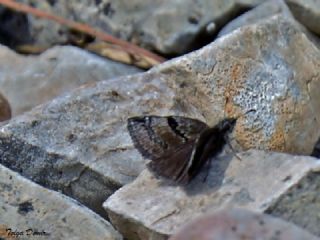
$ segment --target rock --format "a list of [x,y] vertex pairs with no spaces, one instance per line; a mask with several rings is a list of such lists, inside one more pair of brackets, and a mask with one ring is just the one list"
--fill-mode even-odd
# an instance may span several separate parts
[[[238,120],[231,138],[235,149],[255,148],[304,154],[310,154],[314,144],[320,134],[319,121],[319,95],[316,91],[319,87],[319,69],[320,52],[295,20],[278,15],[258,24],[248,26],[223,37],[212,44],[198,51],[167,62],[145,73],[112,79],[84,86],[11,120],[9,124],[0,127],[0,163],[45,186],[62,192],[73,197],[101,214],[105,213],[101,206],[102,202],[118,188],[134,180],[145,167],[145,161],[134,148],[126,128],[127,117],[152,114],[161,116],[172,115],[186,116],[204,121],[210,125],[214,125],[223,118],[241,116]],[[245,115],[242,114],[252,109],[256,111]]]
[[84,84],[91,83],[123,75],[136,73],[142,71],[136,68],[104,59],[77,48],[69,46],[61,47],[55,47],[45,52],[39,56],[24,56],[16,54],[4,46],[0,46],[0,88],[8,98],[11,104],[13,117],[18,115],[40,104],[52,99],[57,96],[77,87]]
[[318,23],[320,19],[320,2],[316,0],[286,0],[287,3],[296,18],[310,30],[320,36],[320,27]]
[[[216,124],[219,118],[241,116],[238,121],[233,134],[242,149],[248,149],[253,148],[309,155],[320,134],[319,118],[320,100],[315,85],[320,85],[320,52],[314,42],[314,38],[298,23],[288,16],[276,15],[262,22],[244,27],[239,30],[220,38],[212,44],[196,52],[155,68],[153,72],[165,73],[170,80],[169,87],[176,89],[174,109],[184,112],[190,112],[192,117],[205,120],[211,126]],[[244,116],[241,115],[251,109],[256,110]]]
[[[214,0],[198,1],[186,0],[182,2],[178,0],[166,2],[150,0],[120,1],[115,0],[109,1],[77,1],[77,2],[65,0],[55,1],[51,4],[40,0],[23,0],[20,2],[31,3],[38,8],[49,11],[66,18],[72,17],[77,21],[86,23],[99,28],[113,35],[161,53],[169,55],[182,54],[193,49],[198,46],[199,36],[212,39],[216,31],[214,30],[219,28],[225,23],[238,13],[263,1],[261,0],[232,0],[228,1],[220,0]],[[57,42],[62,42],[68,38],[66,30],[56,25],[40,20],[28,15],[31,35],[40,43],[45,44]],[[208,27],[206,25],[217,26],[216,28]]]
[[320,228],[319,230],[320,222],[320,171],[311,171],[305,176],[296,184],[290,187],[286,194],[282,196],[270,206],[268,208],[266,212],[275,216],[278,216],[282,218],[292,222],[308,230],[315,235],[320,236]]
[[263,214],[254,213],[243,209],[232,209],[226,210],[219,211],[213,214],[200,217],[196,219],[179,230],[179,232],[175,234],[168,240],[189,240],[193,239],[204,240],[208,240],[212,239],[217,240],[224,240],[257,239],[274,240],[272,239],[283,240],[299,240],[303,239],[308,240],[313,240],[320,239],[299,228],[292,224],[276,218]]
[[11,118],[11,108],[9,103],[5,97],[0,92],[0,122],[8,120]]
[[266,19],[269,18],[274,15],[281,14],[286,15],[290,18],[292,18],[292,15],[288,7],[283,0],[273,0],[269,1],[266,1],[249,11],[241,15],[235,19],[231,21],[219,32],[218,37],[220,37],[231,32],[240,27],[245,25],[254,24],[258,22]]
[[51,239],[104,239],[109,240],[122,239],[119,233],[114,230],[110,223],[105,220],[82,205],[73,200],[59,193],[44,188],[22,177],[18,174],[0,165],[0,213],[1,217],[0,230],[0,239],[34,239],[38,238]]
[[[133,182],[123,187],[106,200],[103,206],[107,211],[113,225],[128,239],[164,239],[175,232],[185,223],[204,213],[209,213],[221,208],[240,207],[259,212],[269,211],[279,204],[282,198],[289,199],[299,198],[306,207],[300,210],[300,205],[295,205],[296,201],[285,201],[287,208],[294,208],[300,212],[299,216],[303,216],[307,219],[312,211],[315,216],[320,210],[319,206],[320,198],[318,192],[320,177],[320,163],[316,158],[292,156],[284,154],[251,150],[238,155],[241,161],[235,157],[231,158],[230,155],[221,156],[212,161],[207,179],[204,183],[205,170],[188,185],[184,186],[176,185],[170,181],[158,178],[146,170]],[[316,177],[309,181],[310,187],[309,192],[303,191],[307,195],[315,196],[313,198],[304,198],[300,195],[290,195],[291,188],[300,185],[313,172]],[[319,226],[320,220],[312,217],[308,223],[302,227],[313,230],[312,226]],[[281,218],[287,215],[285,211],[278,214]]]
[[28,24],[28,20],[26,15],[22,13],[17,12],[4,7],[1,4],[0,9],[0,17],[1,21],[0,26],[0,44],[3,44],[10,47],[14,47],[14,46],[22,44],[27,44],[32,42],[31,35],[29,31]]

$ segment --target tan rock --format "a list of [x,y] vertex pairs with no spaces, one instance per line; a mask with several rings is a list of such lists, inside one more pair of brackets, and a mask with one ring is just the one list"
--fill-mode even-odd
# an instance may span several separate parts
[[160,66],[153,70],[165,74],[170,88],[175,89],[175,96],[173,108],[177,111],[190,112],[191,117],[201,118],[203,116],[209,125],[215,125],[220,118],[238,116],[251,109],[256,110],[238,120],[233,136],[241,149],[248,149],[253,148],[309,155],[320,135],[319,116],[320,102],[315,86],[320,83],[320,66],[320,51],[314,43],[314,38],[309,39],[310,34],[298,23],[287,15],[276,15],[264,21],[244,27],[240,30],[220,38],[212,44],[188,56]]

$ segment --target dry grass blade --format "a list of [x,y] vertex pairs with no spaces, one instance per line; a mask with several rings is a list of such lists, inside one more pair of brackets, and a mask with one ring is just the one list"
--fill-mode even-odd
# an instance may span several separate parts
[[[103,56],[114,55],[112,56],[119,55],[119,51],[128,55],[123,59],[131,59],[132,61],[126,63],[133,64],[142,67],[147,68],[165,61],[165,59],[147,50],[125,41],[114,37],[90,26],[89,25],[80,23],[70,20],[54,15],[15,1],[11,0],[0,0],[0,4],[11,9],[15,11],[31,14],[34,16],[54,21],[65,26],[70,29],[89,35],[95,38],[105,42],[109,44],[107,48],[106,46],[100,51],[104,52]],[[106,54],[107,51],[111,52],[110,48],[111,49],[117,49],[117,53],[113,54]],[[117,60],[122,60],[119,57],[109,57]],[[97,50],[97,48],[92,48],[96,50],[96,53],[101,54]],[[110,43],[113,47],[111,48]]]

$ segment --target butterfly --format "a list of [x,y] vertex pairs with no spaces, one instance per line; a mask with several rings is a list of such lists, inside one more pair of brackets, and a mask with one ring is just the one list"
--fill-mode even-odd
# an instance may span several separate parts
[[185,117],[175,116],[170,116],[164,117],[149,115],[151,116],[139,116],[129,118],[127,122],[127,128],[136,149],[140,152],[142,156],[151,160],[146,166],[156,174],[172,180],[178,183],[185,184],[191,181],[200,171],[207,161],[221,152],[226,143],[228,134],[232,131],[236,123],[237,118],[226,118],[213,127],[210,127],[200,120]]

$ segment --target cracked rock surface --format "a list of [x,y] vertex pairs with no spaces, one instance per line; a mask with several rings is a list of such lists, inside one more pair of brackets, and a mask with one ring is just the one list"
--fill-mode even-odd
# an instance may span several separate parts
[[52,239],[89,239],[122,240],[121,235],[105,220],[87,208],[72,199],[61,194],[44,188],[24,178],[18,174],[0,165],[0,214],[1,218],[0,227],[0,239],[35,239],[39,238]]

